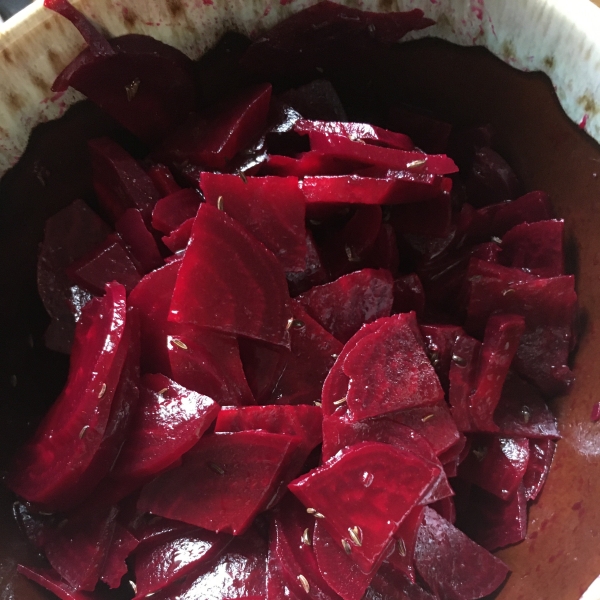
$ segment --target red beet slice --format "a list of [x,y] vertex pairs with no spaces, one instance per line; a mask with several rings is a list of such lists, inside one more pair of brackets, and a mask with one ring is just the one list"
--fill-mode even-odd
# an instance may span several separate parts
[[473,427],[470,411],[470,397],[476,385],[481,348],[482,344],[478,341],[464,333],[460,333],[457,337],[453,350],[452,359],[449,374],[449,401],[452,415],[460,432],[471,431]]
[[181,226],[187,220],[195,217],[202,198],[195,189],[186,188],[177,191],[159,200],[154,207],[152,214],[152,226],[156,229],[166,234],[170,234]]
[[505,265],[524,269],[530,272],[543,277],[552,277],[564,275],[564,250],[563,246],[564,232],[564,220],[549,220],[532,223],[525,223],[516,226],[503,236],[502,245],[501,262]]
[[304,197],[298,186],[298,180],[293,177],[247,177],[243,181],[239,176],[213,173],[202,173],[200,177],[200,186],[207,203],[222,209],[225,213],[237,221],[250,233],[272,251],[287,272],[302,271],[305,266],[306,256],[305,202]]
[[308,176],[325,175],[344,175],[353,170],[357,165],[351,162],[338,159],[317,151],[302,152],[295,158],[274,154],[268,155],[266,161],[261,167],[260,173],[263,175],[274,175],[282,177],[293,176],[300,178],[304,178]]
[[502,393],[503,385],[525,327],[524,319],[516,315],[494,315],[489,318],[486,327],[479,360],[479,368],[474,391],[469,400],[469,407],[471,419],[476,429],[482,431],[495,432],[499,429],[492,419]]
[[[303,477],[290,484],[289,488],[306,506],[325,516],[323,522],[328,532],[341,544],[343,539],[351,546],[351,555],[362,569],[367,571],[381,558],[401,522],[426,493],[439,474],[440,469],[410,453],[385,444],[366,442],[353,446]],[[363,475],[366,471],[374,477],[366,477],[370,484],[366,486]]]
[[181,252],[185,250],[189,242],[194,221],[194,218],[190,218],[183,223],[168,236],[164,236],[162,240],[166,247],[174,253]]
[[134,527],[130,526],[139,541],[137,552],[150,548],[158,546],[166,542],[186,535],[198,529],[191,525],[182,522],[145,514],[141,522]]
[[52,569],[34,569],[18,564],[17,569],[18,572],[51,592],[62,600],[86,600],[94,598],[92,594],[85,592],[76,590],[66,582]]
[[252,143],[263,131],[268,113],[271,94],[271,84],[261,84],[246,89],[237,95],[201,114],[191,115],[189,119],[166,138],[157,152],[158,156],[165,162],[172,164],[190,163],[208,168],[222,170],[238,152]]
[[231,541],[231,537],[225,534],[220,534],[200,529],[196,529],[187,534],[141,550],[135,554],[135,577],[137,592],[136,597],[143,598],[164,588],[191,572],[199,565],[209,562],[221,553]]
[[429,506],[434,509],[437,513],[443,517],[448,521],[453,524],[455,524],[457,515],[456,514],[456,509],[453,497],[447,497],[433,503]]
[[483,548],[479,546],[433,510],[426,507],[423,524],[419,531],[415,553],[415,559],[417,570],[429,587],[437,596],[453,600],[472,600],[491,594],[504,580],[508,572],[506,565]]
[[119,587],[123,576],[127,573],[128,568],[125,561],[138,545],[137,539],[122,526],[117,522],[115,529],[105,562],[103,566],[100,578],[103,581],[112,589]]
[[152,180],[155,186],[161,195],[161,197],[165,197],[178,191],[182,189],[181,188],[174,178],[172,173],[168,167],[159,163],[158,163],[148,168],[147,173]]
[[530,440],[529,445],[529,459],[526,471],[523,480],[524,488],[524,492],[526,500],[535,500],[541,491],[544,485],[550,469],[554,454],[556,442],[552,440]]
[[125,289],[118,284],[112,284],[107,287],[106,297],[91,302],[84,308],[77,329],[72,351],[70,371],[66,386],[38,428],[32,440],[17,454],[15,462],[9,474],[8,484],[11,489],[29,501],[43,506],[50,511],[70,506],[72,492],[77,490],[78,479],[90,464],[101,443],[107,424],[113,399],[128,348],[120,343],[125,331],[126,312],[125,307]]
[[312,235],[308,230],[306,236],[306,252],[303,270],[299,272],[290,272],[286,273],[290,295],[294,297],[306,291],[315,286],[324,284],[327,280],[327,273],[322,265],[321,260]]
[[414,329],[418,330],[413,312],[393,317],[376,332],[361,339],[345,358],[343,365],[343,371],[350,380],[346,397],[351,419],[356,421],[412,407],[435,404],[445,397],[434,370]]
[[262,404],[269,398],[276,383],[281,375],[285,360],[282,348],[254,340],[239,338],[238,342],[243,369],[249,386],[258,404]]
[[[266,600],[301,600],[299,595],[289,588],[284,579],[284,574],[282,565],[276,553],[276,536],[270,535],[267,569],[267,581]],[[265,600],[261,598],[258,600]]]
[[369,323],[381,317],[389,316],[393,301],[393,280],[391,274],[385,270],[364,269],[341,277],[333,282],[315,287],[297,298],[311,316],[337,339],[345,344],[360,328],[365,323]]
[[459,476],[466,481],[473,483],[503,500],[507,500],[513,496],[521,483],[527,468],[529,457],[529,440],[522,438],[489,438],[481,437],[473,441],[473,445],[469,454],[459,468]]
[[141,212],[136,209],[132,208],[126,210],[120,218],[115,224],[115,228],[126,245],[127,249],[133,258],[136,260],[144,274],[162,266],[164,263],[155,240],[153,236],[147,228],[144,222]]
[[240,335],[281,345],[289,346],[289,334],[286,326],[291,317],[286,280],[277,259],[231,218],[211,206],[202,204],[192,227],[192,236],[180,269],[171,304],[170,320],[182,323],[189,323],[236,335]]
[[460,334],[464,333],[461,327],[449,325],[420,325],[420,329],[426,346],[426,351],[437,374],[443,389],[447,392],[449,388],[449,374],[451,366],[453,350],[456,340]]
[[144,487],[137,508],[165,517],[184,521],[212,531],[239,534],[247,529],[252,520],[271,498],[286,463],[298,443],[295,437],[254,431],[245,431],[236,433],[221,433],[202,438],[193,451],[186,456],[182,465],[165,473]]
[[113,141],[107,138],[99,138],[88,142],[92,162],[94,187],[105,210],[115,223],[128,208],[137,208],[141,213],[146,223],[150,222],[152,208],[161,196],[152,181],[142,168],[123,148]]
[[418,532],[422,522],[424,509],[421,505],[412,509],[402,522],[398,530],[394,535],[395,542],[392,551],[386,560],[393,568],[403,573],[412,583],[416,583],[414,561],[414,554]]
[[411,582],[401,571],[394,568],[389,565],[384,564],[374,578],[371,585],[366,594],[365,600],[436,600],[439,596],[434,596],[422,588],[419,584]]
[[209,398],[184,388],[163,375],[144,375],[142,382],[140,403],[119,458],[113,469],[113,476],[123,480],[142,480],[162,471],[194,446],[216,417],[219,411],[219,406]]
[[413,311],[420,317],[425,309],[425,295],[424,290],[419,278],[416,274],[410,274],[397,278],[394,282],[393,295],[394,293],[394,301],[392,309],[392,313],[403,313]]

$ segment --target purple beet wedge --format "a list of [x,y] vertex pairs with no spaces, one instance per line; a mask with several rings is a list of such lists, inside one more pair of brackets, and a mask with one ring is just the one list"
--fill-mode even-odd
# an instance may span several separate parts
[[267,401],[282,372],[286,360],[285,349],[265,343],[244,338],[238,338],[240,357],[247,382],[258,404],[262,404]]
[[516,315],[493,315],[487,321],[483,343],[479,359],[479,367],[474,391],[469,399],[469,408],[470,416],[475,428],[480,431],[495,432],[499,430],[493,419],[495,410],[501,398],[503,386],[525,328],[524,318]]
[[290,489],[313,514],[324,515],[323,523],[327,530],[342,547],[347,544],[351,551],[351,555],[362,570],[369,571],[387,549],[394,534],[402,521],[414,506],[422,499],[439,475],[439,468],[410,453],[385,444],[367,442],[353,446],[291,484]]
[[128,568],[125,561],[138,546],[138,540],[121,525],[117,522],[111,543],[99,578],[112,589],[118,588],[124,575],[128,572]]
[[443,390],[419,339],[415,333],[418,329],[414,313],[405,313],[393,317],[376,332],[360,340],[345,358],[343,365],[344,374],[350,379],[346,397],[351,419],[356,421],[414,407],[433,405],[444,398]]
[[549,472],[553,459],[556,443],[554,440],[545,439],[547,440],[530,440],[529,445],[529,459],[526,471],[523,480],[525,496],[526,500],[535,500],[542,490]]
[[118,284],[109,284],[104,298],[94,300],[86,305],[77,326],[72,352],[70,373],[64,390],[49,411],[30,442],[20,450],[10,471],[7,483],[12,490],[30,502],[51,511],[67,508],[71,505],[73,492],[77,491],[78,479],[91,463],[100,445],[106,429],[114,396],[128,349],[125,344],[121,344],[126,324],[125,288]]
[[339,278],[330,283],[315,287],[306,293],[299,295],[297,299],[304,307],[307,313],[342,343],[346,343],[360,328],[363,324],[372,322],[381,317],[389,317],[393,302],[393,280],[391,274],[385,270],[364,269]]
[[411,510],[402,522],[400,527],[394,535],[394,544],[390,553],[385,560],[390,566],[404,574],[412,583],[416,582],[414,562],[414,554],[418,532],[422,522],[424,509],[422,506],[417,506]]
[[247,177],[243,180],[237,175],[210,173],[202,173],[200,177],[200,186],[207,203],[218,208],[241,224],[250,233],[277,257],[286,272],[300,272],[305,268],[306,254],[305,201],[296,177]]
[[174,192],[171,194],[160,199],[153,208],[152,215],[152,227],[157,230],[165,234],[170,234],[181,226],[187,220],[195,217],[202,198],[196,189],[186,188]]
[[76,590],[65,581],[52,569],[35,569],[21,565],[17,565],[17,572],[51,592],[61,600],[93,600],[94,595],[90,593]]
[[244,431],[236,433],[220,433],[204,437],[186,457],[182,465],[165,473],[143,488],[138,505],[138,509],[169,518],[183,521],[212,531],[239,534],[246,530],[256,515],[269,501],[279,483],[279,479],[290,457],[298,445],[298,440],[291,436],[252,431]]
[[230,334],[243,336],[289,347],[288,321],[292,318],[285,276],[275,256],[244,230],[242,226],[216,208],[203,204],[199,209],[192,228],[192,235],[179,272],[171,304],[169,319],[181,323],[189,323]]
[[433,510],[426,507],[423,524],[419,531],[415,553],[415,561],[418,572],[432,591],[439,597],[451,600],[474,600],[487,595],[497,589],[507,576],[509,570],[503,562],[478,545]]
[[217,557],[230,543],[232,538],[226,534],[220,534],[201,529],[197,529],[186,534],[143,549],[135,553],[135,577],[137,592],[136,597],[143,598],[165,588],[172,583],[185,576],[202,564],[207,563]]
[[464,432],[473,431],[473,426],[470,411],[470,397],[474,390],[476,384],[482,343],[464,333],[460,333],[457,337],[453,348],[449,373],[449,402],[452,415],[459,431]]
[[156,241],[144,222],[141,212],[137,209],[131,208],[126,210],[115,224],[115,229],[125,244],[127,250],[139,265],[142,273],[145,274],[162,266],[164,262],[157,245]]

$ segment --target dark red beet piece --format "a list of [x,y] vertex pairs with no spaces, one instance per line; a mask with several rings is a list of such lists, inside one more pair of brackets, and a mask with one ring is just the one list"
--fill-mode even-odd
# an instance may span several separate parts
[[113,476],[125,480],[142,480],[162,471],[194,446],[216,417],[219,411],[219,406],[209,398],[184,388],[161,374],[143,376],[140,403],[119,458],[113,469]]
[[552,277],[564,275],[564,250],[563,246],[564,234],[564,220],[549,220],[532,223],[525,223],[516,226],[504,235],[502,239],[502,251],[499,259],[504,265],[520,268],[542,277]]
[[69,353],[75,329],[75,314],[72,305],[72,283],[66,273],[66,268],[75,261],[85,256],[107,237],[111,230],[82,200],[75,200],[74,202],[48,219],[45,224],[44,237],[39,253],[37,269],[37,281],[38,291],[46,309],[61,336],[55,336],[56,343],[50,348]]
[[150,222],[152,209],[161,196],[152,181],[139,164],[123,148],[113,141],[107,138],[99,138],[88,142],[92,162],[94,186],[104,209],[115,223],[128,208],[137,208],[141,213],[146,223]]
[[276,535],[270,535],[269,540],[269,549],[267,567],[267,587],[265,599],[261,598],[257,600],[301,600],[300,595],[291,589],[285,580],[284,569],[277,555],[277,542]]
[[92,594],[85,592],[76,590],[66,582],[52,569],[35,569],[18,564],[17,569],[18,572],[51,592],[62,600],[86,600],[95,598]]
[[466,481],[473,483],[502,499],[507,500],[513,496],[521,483],[527,468],[529,456],[529,440],[522,438],[479,437],[473,440],[473,445],[469,454],[459,468],[459,476]]
[[500,428],[493,422],[493,415],[502,393],[502,388],[525,327],[524,319],[516,315],[494,315],[489,318],[486,326],[483,343],[479,359],[479,367],[474,391],[469,400],[469,408],[471,419],[476,429],[480,431],[496,432]]
[[[289,488],[307,508],[312,508],[325,516],[323,523],[327,530],[341,546],[343,538],[350,544],[352,556],[362,570],[368,571],[382,556],[403,519],[427,492],[441,470],[409,452],[398,449],[386,444],[368,443],[353,446],[303,477],[290,484]],[[365,472],[373,476],[370,485],[366,487],[363,481]],[[354,544],[349,529],[361,541],[362,545]],[[369,511],[365,511],[365,506],[369,506]]]
[[172,173],[168,167],[159,163],[158,163],[151,166],[147,171],[148,175],[152,180],[155,186],[161,195],[161,197],[165,197],[182,189],[175,180]]
[[171,304],[170,320],[182,323],[190,323],[231,334],[244,336],[276,344],[289,346],[288,322],[291,316],[286,280],[276,257],[245,231],[242,226],[219,210],[208,205],[201,204],[192,228],[192,236],[180,269]]
[[309,151],[298,154],[295,158],[273,154],[268,155],[266,160],[261,167],[260,174],[264,175],[293,176],[300,178],[304,178],[308,176],[322,176],[345,175],[359,167],[359,164],[335,158],[321,152],[313,151]]
[[291,436],[252,431],[244,431],[236,433],[220,433],[202,438],[192,452],[188,453],[182,465],[165,473],[144,487],[138,503],[139,509],[170,518],[184,521],[212,531],[232,533],[238,535],[247,529],[252,520],[271,498],[287,460],[298,444],[297,439]]
[[231,537],[225,534],[220,534],[200,529],[196,529],[184,535],[141,550],[135,554],[135,577],[137,592],[136,597],[142,598],[161,590],[197,568],[197,566],[209,562],[221,553],[231,541]]
[[535,500],[541,491],[544,485],[550,469],[554,454],[556,442],[548,439],[546,440],[530,440],[529,445],[529,459],[526,471],[523,480],[525,496],[526,500]]
[[8,487],[27,500],[52,510],[68,507],[72,499],[71,494],[77,490],[78,479],[90,464],[101,443],[107,424],[113,399],[128,348],[121,341],[124,335],[126,318],[125,289],[118,284],[112,284],[107,287],[106,297],[91,302],[85,307],[77,327],[72,351],[70,371],[66,386],[45,417],[33,438],[17,455],[8,479]]
[[365,600],[437,600],[438,596],[434,596],[422,588],[419,584],[411,582],[402,572],[388,565],[384,564],[374,578],[370,587],[365,596]]
[[413,311],[420,317],[425,309],[425,295],[424,290],[419,278],[416,274],[410,274],[397,278],[394,282],[393,292],[394,296],[394,301],[392,309],[392,313],[403,313]]
[[420,325],[420,329],[425,343],[426,351],[445,391],[448,392],[449,386],[449,373],[451,364],[454,345],[457,338],[463,331],[461,327],[449,325]]
[[315,286],[324,284],[327,280],[327,274],[323,266],[312,235],[308,230],[306,236],[306,253],[304,261],[304,269],[300,272],[287,272],[286,277],[291,297],[294,297],[306,291]]
[[162,240],[166,247],[174,253],[181,252],[185,250],[189,242],[194,221],[194,218],[190,218],[183,223],[168,236],[164,236]]
[[437,513],[451,523],[455,524],[457,515],[456,514],[456,509],[453,497],[447,497],[429,505],[434,509]]
[[239,176],[213,173],[202,173],[200,177],[200,186],[207,203],[222,210],[228,215],[237,221],[250,233],[267,247],[279,260],[286,272],[300,272],[305,267],[306,255],[305,200],[298,186],[298,180],[293,177],[247,177],[243,181]]
[[162,266],[164,263],[154,237],[147,228],[140,211],[136,209],[132,208],[126,210],[115,224],[115,228],[126,245],[127,249],[131,255],[139,265],[143,274],[147,273]]
[[415,559],[417,570],[432,591],[440,597],[450,600],[474,600],[487,595],[496,590],[506,577],[508,569],[503,562],[478,545],[431,509],[425,508],[424,521],[419,531],[415,553]]
[[422,506],[417,506],[407,515],[394,535],[395,542],[392,551],[386,560],[393,568],[403,573],[412,583],[416,583],[414,563],[414,554],[418,532],[422,522],[424,510]]
[[139,541],[137,552],[160,545],[166,542],[186,535],[198,529],[191,525],[178,521],[163,518],[146,514],[143,518],[141,522],[134,527],[130,526]]
[[134,551],[138,544],[137,540],[129,531],[117,522],[115,529],[105,562],[102,569],[100,579],[113,589],[120,586],[122,577],[127,573],[128,568],[125,561],[130,554]]
[[358,420],[418,406],[432,405],[443,399],[444,394],[434,370],[415,331],[418,330],[414,313],[405,313],[391,318],[376,332],[361,339],[345,358],[343,365],[344,374],[350,379],[347,395],[347,402],[352,420]]
[[158,157],[165,162],[172,164],[189,163],[211,169],[223,169],[236,154],[258,138],[266,123],[271,95],[271,84],[261,84],[246,89],[234,97],[222,102],[201,114],[194,114],[184,123],[164,140],[157,152]]
[[157,230],[166,234],[170,234],[181,226],[187,220],[195,217],[202,198],[195,189],[187,188],[177,191],[167,196],[160,199],[156,204],[152,212],[152,226]]
[[393,276],[397,275],[399,269],[400,259],[396,235],[391,225],[387,223],[382,223],[379,233],[371,250],[367,259],[369,266],[376,268],[380,268],[389,270]]
[[441,238],[448,236],[452,227],[452,201],[449,193],[444,192],[431,199],[420,202],[409,203],[392,207],[390,218],[390,223],[397,234],[420,235]]
[[482,343],[464,333],[459,333],[454,344],[449,373],[449,401],[451,412],[459,431],[471,431],[473,427],[470,412],[470,397],[476,385],[481,348]]
[[365,323],[369,323],[381,317],[389,316],[393,301],[393,280],[391,274],[385,270],[364,269],[341,277],[334,282],[315,287],[297,298],[311,316],[336,338],[343,343],[347,342],[360,328]]
[[395,131],[401,131],[410,137],[418,147],[428,153],[434,154],[439,153],[444,153],[447,151],[448,141],[452,128],[450,124],[425,114],[416,111],[404,106],[394,106],[389,110],[387,123],[390,128]]
[[262,404],[270,395],[282,372],[285,361],[283,348],[249,339],[239,338],[238,342],[243,369],[249,387],[258,404]]
[[320,120],[328,120],[347,121],[347,115],[340,98],[331,82],[324,79],[316,79],[307,84],[294,89],[288,90],[279,96],[279,100],[296,111],[299,117],[302,116],[307,119]]

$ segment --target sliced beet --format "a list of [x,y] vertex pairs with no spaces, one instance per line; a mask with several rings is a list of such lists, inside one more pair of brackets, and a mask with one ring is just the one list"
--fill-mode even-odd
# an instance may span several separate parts
[[271,93],[271,84],[261,84],[249,88],[200,114],[191,115],[186,122],[176,129],[165,139],[156,153],[161,160],[170,164],[189,163],[211,169],[222,170],[235,155],[258,138],[266,123]]
[[[242,226],[216,208],[202,204],[192,227],[192,236],[180,269],[171,304],[170,320],[182,323],[190,323],[228,333],[288,346],[290,337],[287,328],[291,313],[285,277],[275,256],[246,232]],[[210,294],[204,292],[208,289],[212,290]]]
[[476,384],[482,343],[464,333],[460,333],[457,337],[454,345],[449,375],[449,401],[452,415],[460,432],[471,431],[473,427],[470,411],[470,398]]
[[401,571],[396,569],[389,565],[384,564],[374,578],[370,587],[367,592],[364,600],[435,600],[440,597],[431,594],[425,590],[418,583],[414,583]]
[[161,197],[165,197],[182,189],[175,180],[171,171],[167,166],[159,163],[156,163],[150,167],[147,171],[155,186],[161,195]]
[[312,287],[326,283],[327,279],[327,274],[324,268],[312,235],[308,230],[306,236],[306,252],[303,271],[297,272],[287,272],[286,277],[290,294],[293,297],[307,291]]
[[497,589],[507,576],[509,570],[503,562],[478,545],[433,510],[426,507],[424,514],[424,520],[419,532],[415,553],[415,562],[418,571],[432,591],[439,596],[451,600],[473,600],[487,595]]
[[377,237],[367,259],[369,266],[376,268],[388,269],[395,277],[399,271],[400,259],[397,240],[394,230],[390,224],[383,222]]
[[152,226],[157,230],[166,234],[170,234],[181,226],[187,220],[195,217],[202,198],[196,189],[184,188],[160,199],[156,204],[152,212]]
[[125,561],[135,549],[138,545],[138,540],[121,525],[117,522],[107,556],[101,571],[100,578],[105,583],[112,589],[119,587],[123,576],[127,573],[128,569],[127,565]]
[[296,177],[246,177],[243,181],[239,176],[214,173],[201,173],[200,186],[207,203],[222,210],[238,222],[277,257],[286,272],[301,272],[305,266],[306,256],[305,202]]
[[149,177],[136,160],[132,157],[118,144],[108,138],[101,138],[88,141],[88,147],[90,152],[93,171],[93,182],[103,208],[115,223],[128,208],[135,208],[140,211],[146,223],[150,222],[152,209],[160,197],[160,194]]
[[295,437],[254,431],[245,431],[236,433],[220,433],[202,438],[191,453],[187,454],[182,465],[165,473],[144,487],[137,508],[165,517],[184,521],[212,531],[239,534],[246,530],[254,517],[270,500],[286,462],[298,443]]
[[547,440],[530,440],[529,445],[529,459],[526,471],[523,480],[524,488],[524,492],[526,500],[535,500],[541,491],[544,485],[550,469],[554,454],[556,444],[554,440],[545,439]]
[[61,600],[86,600],[95,598],[91,593],[76,590],[65,581],[52,569],[35,569],[21,565],[17,565],[18,572],[56,595]]
[[502,239],[502,252],[500,258],[502,263],[508,266],[521,268],[527,271],[543,277],[552,277],[564,275],[564,220],[549,220],[532,223],[524,223],[516,226],[505,234]]
[[420,325],[420,329],[425,343],[426,351],[445,391],[448,392],[449,386],[449,374],[452,362],[453,349],[457,338],[463,331],[461,327],[450,325]]
[[269,541],[269,549],[267,567],[267,587],[265,599],[260,598],[259,600],[301,600],[300,596],[288,586],[285,580],[283,567],[277,555],[276,545],[277,541],[275,535],[271,535]]
[[354,163],[335,158],[321,152],[313,151],[308,151],[300,154],[294,158],[288,156],[273,154],[268,155],[266,162],[261,167],[260,173],[264,175],[271,175],[283,177],[290,176],[294,176],[300,178],[306,178],[307,176],[342,175],[346,175],[358,165]]
[[8,484],[11,489],[27,500],[51,510],[68,507],[72,501],[72,495],[77,489],[78,479],[90,464],[99,447],[105,432],[113,399],[128,348],[121,341],[125,332],[126,315],[125,290],[120,284],[112,284],[107,287],[106,295],[87,304],[78,323],[72,351],[70,371],[66,386],[41,423],[31,441],[19,451],[9,475]]
[[472,422],[477,430],[482,431],[495,432],[499,430],[493,419],[494,412],[500,400],[504,383],[525,327],[525,322],[522,317],[515,315],[493,315],[487,321],[483,343],[479,359],[479,367],[474,391],[469,399],[469,410]]
[[414,313],[405,313],[390,318],[378,331],[361,339],[345,358],[343,368],[345,375],[350,378],[347,396],[347,402],[352,420],[358,420],[418,406],[432,405],[443,399],[444,394],[434,370],[424,350],[419,337],[414,332],[418,330]]
[[162,241],[169,250],[174,253],[181,252],[185,250],[189,242],[193,225],[195,218],[190,218],[183,223],[169,235],[162,238]]
[[416,582],[414,563],[414,554],[418,532],[422,522],[424,508],[420,505],[411,510],[402,522],[398,530],[394,535],[394,543],[392,551],[385,561],[395,569],[403,573],[412,583]]
[[131,256],[136,260],[144,274],[162,266],[164,263],[156,242],[152,234],[147,228],[140,211],[134,207],[126,210],[115,224],[116,231],[118,232]]
[[522,438],[502,438],[481,436],[474,440],[470,453],[459,468],[459,476],[466,481],[475,484],[503,500],[507,500],[513,496],[521,483],[527,468],[529,457],[529,440]]
[[135,577],[137,592],[136,597],[142,598],[161,590],[196,569],[199,565],[207,563],[219,555],[231,541],[231,536],[196,528],[195,530],[186,534],[143,549],[135,554]]
[[281,347],[249,339],[239,338],[238,342],[243,369],[248,384],[258,404],[266,402],[270,397],[273,389],[282,373],[286,360],[285,350]]
[[186,535],[198,529],[192,525],[187,524],[180,521],[166,519],[162,517],[145,514],[141,520],[135,527],[130,526],[134,534],[138,539],[139,543],[137,552],[161,545],[166,542]]
[[381,317],[389,316],[393,301],[393,280],[390,273],[384,270],[364,269],[339,278],[330,283],[315,287],[297,298],[311,316],[336,338],[343,343],[347,342],[360,328],[363,324],[371,322]]
[[409,274],[398,278],[394,280],[394,286],[393,291],[394,297],[394,301],[392,309],[392,313],[403,313],[413,311],[420,317],[425,309],[425,295],[424,290],[419,278],[416,274]]
[[113,469],[112,475],[119,479],[134,481],[142,481],[146,478],[162,471],[194,446],[216,417],[220,407],[210,398],[184,388],[163,375],[144,375],[142,382],[140,403],[121,453]]
[[[313,509],[324,516],[323,525],[341,546],[344,539],[350,546],[352,556],[362,570],[368,571],[382,556],[403,519],[427,492],[433,482],[439,474],[440,469],[410,453],[388,445],[368,442],[353,446],[290,485],[291,490],[307,508]],[[372,476],[364,479],[365,472]],[[366,512],[364,506],[370,506]]]
[[448,521],[453,524],[455,524],[457,516],[456,513],[456,509],[454,499],[453,497],[447,497],[429,505],[440,515]]

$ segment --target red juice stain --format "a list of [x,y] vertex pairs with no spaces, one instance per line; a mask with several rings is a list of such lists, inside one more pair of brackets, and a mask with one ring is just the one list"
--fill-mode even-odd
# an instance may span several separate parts
[[579,128],[581,129],[585,129],[587,122],[588,118],[588,114],[586,112],[583,117],[579,124]]

